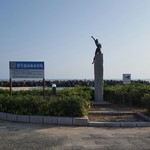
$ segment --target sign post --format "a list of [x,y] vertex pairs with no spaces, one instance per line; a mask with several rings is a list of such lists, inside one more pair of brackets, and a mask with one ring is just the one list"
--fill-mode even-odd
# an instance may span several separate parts
[[40,61],[41,62],[29,61],[11,61],[9,62],[10,76],[10,95],[12,95],[12,79],[15,78],[42,78],[43,80],[43,98],[44,96],[45,85],[44,72],[44,62]]
[[[131,74],[123,74],[123,84],[126,85],[131,84]],[[125,99],[124,96],[124,90],[123,92],[123,105],[125,100],[124,99]],[[131,104],[131,97],[130,99],[130,106]],[[130,95],[130,92],[129,93]]]
[[45,96],[45,79],[43,77],[43,100]]
[[12,79],[10,77],[10,84],[9,82],[10,86],[10,96],[12,96]]

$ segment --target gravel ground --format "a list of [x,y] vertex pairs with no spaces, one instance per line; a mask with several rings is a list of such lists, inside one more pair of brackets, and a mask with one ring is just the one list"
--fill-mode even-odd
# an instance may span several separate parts
[[148,109],[140,108],[132,107],[128,107],[123,105],[111,104],[113,105],[110,105],[106,106],[108,105],[102,106],[94,106],[89,109],[89,111],[126,111],[141,112],[146,112],[147,110]]
[[143,121],[143,119],[134,114],[129,114],[115,115],[106,115],[102,114],[104,115],[98,114],[89,114],[88,116],[90,121],[101,122],[138,122]]
[[[120,121],[125,122],[136,122],[143,121],[143,119],[138,116],[134,114],[127,114],[117,115],[113,115],[91,114],[89,112],[88,116],[90,121],[101,122],[122,122]],[[111,104],[113,105],[98,106],[94,106],[89,109],[89,111],[103,111],[103,112],[107,111],[124,112],[128,112],[128,111],[136,113],[139,112],[144,113],[142,112],[146,112],[146,109],[141,108],[129,107],[121,105],[117,105],[116,103],[115,105]]]
[[127,150],[125,149],[134,150],[150,150],[150,127],[144,128],[105,128],[83,127],[70,127],[45,125],[22,123],[17,123],[4,121],[0,120],[0,150],[102,150]]

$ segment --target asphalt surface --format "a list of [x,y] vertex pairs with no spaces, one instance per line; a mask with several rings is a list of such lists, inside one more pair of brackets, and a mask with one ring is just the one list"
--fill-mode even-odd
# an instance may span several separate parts
[[19,123],[11,122],[0,120],[0,150],[102,150],[150,150],[150,127],[140,128],[104,128],[84,127],[57,126],[47,125],[35,124],[23,123]]

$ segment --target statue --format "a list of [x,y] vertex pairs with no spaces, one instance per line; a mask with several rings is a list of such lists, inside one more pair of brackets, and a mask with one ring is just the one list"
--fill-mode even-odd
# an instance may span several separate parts
[[[94,41],[97,48],[96,49],[95,54],[96,56],[97,53],[101,53],[101,49],[102,47],[100,43],[99,44],[98,39],[94,40],[96,39],[92,36],[91,37]],[[94,57],[92,64],[94,64],[95,60],[95,56]]]
[[103,102],[103,55],[101,51],[102,46],[101,45],[98,41],[98,39],[96,39],[92,36],[90,37],[94,40],[96,47],[95,55],[93,61],[92,65],[93,63],[94,65],[94,97],[95,101],[99,103]]

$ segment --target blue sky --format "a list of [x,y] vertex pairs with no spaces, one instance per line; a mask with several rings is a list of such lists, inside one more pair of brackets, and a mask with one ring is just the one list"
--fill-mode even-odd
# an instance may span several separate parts
[[45,61],[45,79],[94,79],[94,66],[91,64],[94,56],[96,46],[91,38],[91,35],[98,39],[102,45],[102,52],[104,56],[104,79],[122,79],[122,73],[131,73],[132,79],[150,79],[150,4],[150,0],[0,0],[0,69],[1,67],[0,75],[0,79],[9,79],[9,61]]

